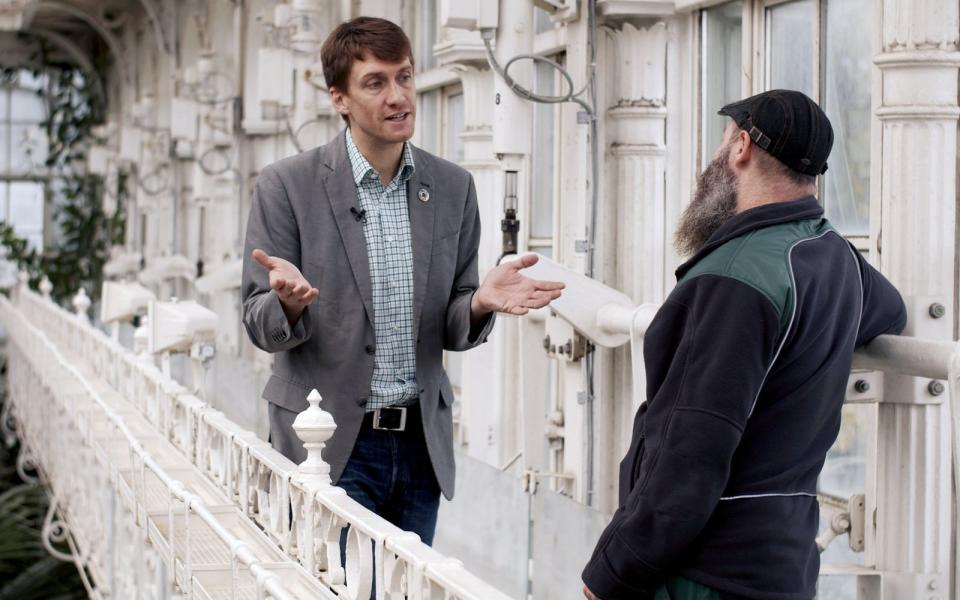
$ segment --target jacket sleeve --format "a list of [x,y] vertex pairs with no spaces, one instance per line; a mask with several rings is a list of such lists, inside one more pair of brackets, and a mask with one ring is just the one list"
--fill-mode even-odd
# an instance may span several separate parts
[[860,346],[867,343],[877,336],[887,334],[900,335],[906,326],[906,310],[902,297],[893,285],[878,271],[867,262],[860,253],[854,250],[860,267],[861,278],[863,285],[863,309],[856,345]]
[[647,339],[665,342],[644,350],[648,378],[664,382],[648,401],[644,430],[644,451],[637,481],[604,531],[582,575],[585,585],[602,600],[651,598],[680,555],[700,534],[721,498],[728,481],[732,458],[777,350],[780,328],[779,314],[772,302],[755,288],[726,276],[702,275],[680,285],[665,303],[647,334]]
[[473,295],[479,286],[478,261],[478,250],[481,233],[481,225],[476,190],[472,176],[470,176],[460,232],[456,270],[446,313],[444,340],[444,350],[463,351],[477,346],[485,342],[493,327],[495,319],[495,313],[489,314],[476,324],[472,324],[470,307]]
[[299,229],[285,189],[279,176],[272,167],[266,167],[259,176],[255,185],[245,238],[242,273],[241,294],[243,309],[243,324],[252,343],[264,351],[273,353],[292,349],[308,340],[311,332],[309,307],[305,309],[296,323],[291,327],[284,313],[278,295],[270,288],[268,271],[251,258],[252,250],[259,248],[269,255],[282,258],[301,268]]

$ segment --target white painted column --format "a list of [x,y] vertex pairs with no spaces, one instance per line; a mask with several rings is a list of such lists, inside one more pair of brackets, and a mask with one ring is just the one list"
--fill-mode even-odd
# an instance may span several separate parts
[[[501,317],[489,342],[460,356],[462,365],[458,439],[466,453],[499,467],[517,452],[516,432],[519,408],[513,388],[516,377],[513,371],[515,362],[515,319]],[[460,164],[474,176],[482,225],[478,262],[481,282],[499,258],[501,246],[500,220],[503,213],[503,179],[501,167],[493,153],[493,129],[490,109],[493,105],[493,72],[477,63],[472,64],[456,63],[450,66],[459,74],[463,86],[464,104],[464,129],[460,134],[464,144],[464,161]]]
[[612,30],[611,35],[616,43],[617,91],[613,106],[608,110],[608,142],[613,161],[608,189],[615,194],[617,215],[617,281],[620,288],[638,303],[661,300],[663,296],[663,258],[666,236],[664,227],[666,158],[665,138],[667,110],[665,106],[667,29],[665,23],[659,22],[646,29],[637,28],[628,23],[618,30]]
[[[607,55],[615,65],[613,95],[607,102],[606,123],[606,144],[607,150],[606,187],[613,217],[604,231],[615,236],[615,285],[638,303],[663,301],[665,250],[669,244],[666,228],[666,86],[667,28],[665,23],[659,22],[643,29],[626,22],[618,29],[608,29],[611,45]],[[634,415],[638,406],[633,389],[645,390],[645,381],[633,381],[630,348],[624,347],[613,352],[613,374],[612,393],[603,394],[597,408],[602,417],[597,420],[599,440],[607,441],[596,450],[602,458],[599,462],[597,507],[611,512],[617,505],[618,461],[629,446]]]
[[[882,52],[876,59],[882,82],[882,100],[876,112],[882,131],[881,143],[874,145],[874,160],[880,160],[879,213],[871,216],[881,224],[877,244],[880,267],[902,292],[908,308],[907,335],[946,340],[955,339],[957,291],[955,258],[957,241],[957,123],[960,110],[957,100],[959,16],[958,2],[944,0],[884,0],[882,7]],[[928,390],[930,380],[888,376],[885,382],[885,403],[879,407],[878,459],[876,521],[876,566],[883,571],[883,597],[889,600],[913,599],[946,600],[950,595],[951,544],[951,429],[946,395],[935,396]],[[942,318],[931,317],[930,306],[937,301],[948,309]]]
[[[460,133],[464,144],[464,167],[474,175],[483,230],[479,251],[479,268],[481,281],[500,256],[502,236],[499,223],[503,217],[504,169],[511,168],[518,171],[518,215],[522,222],[530,216],[525,210],[529,176],[530,129],[532,105],[516,97],[488,67],[486,55],[478,33],[446,30],[437,61],[457,71],[461,79],[464,97],[464,130]],[[519,390],[518,322],[516,318],[501,315],[489,342],[460,356],[462,363],[462,382],[459,412],[460,440],[466,453],[497,467],[502,466],[516,455],[522,445],[519,438],[523,398]],[[518,54],[532,51],[533,5],[517,2],[501,2],[500,23],[510,25],[497,30],[495,52],[501,64]],[[510,74],[525,86],[530,86],[532,69],[527,61],[511,69]]]

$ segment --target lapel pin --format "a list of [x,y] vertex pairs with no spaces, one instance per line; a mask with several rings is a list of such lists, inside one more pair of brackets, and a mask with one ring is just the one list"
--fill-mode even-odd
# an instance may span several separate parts
[[421,188],[418,192],[418,198],[421,202],[425,202],[429,201],[430,197],[430,196],[429,192],[425,189]]

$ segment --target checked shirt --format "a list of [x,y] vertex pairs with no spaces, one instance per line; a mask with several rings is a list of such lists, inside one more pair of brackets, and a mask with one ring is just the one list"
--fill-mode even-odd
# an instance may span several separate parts
[[408,208],[407,183],[415,168],[409,143],[405,142],[399,170],[385,189],[379,175],[357,148],[348,127],[346,134],[347,149],[358,194],[361,210],[365,211],[363,229],[366,243],[373,295],[375,342],[375,360],[369,400],[366,406],[367,412],[386,406],[412,404],[419,394],[416,379],[415,339],[413,329],[413,265],[412,244]]

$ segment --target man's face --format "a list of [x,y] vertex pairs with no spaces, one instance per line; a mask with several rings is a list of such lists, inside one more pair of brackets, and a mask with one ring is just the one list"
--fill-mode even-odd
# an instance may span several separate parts
[[729,156],[737,128],[732,125],[727,128],[723,139],[710,164],[698,177],[693,199],[680,216],[674,240],[675,247],[681,256],[691,256],[703,248],[713,233],[730,218],[736,214],[737,204],[737,177],[729,165]]
[[332,88],[331,93],[335,108],[342,114],[349,116],[351,129],[355,138],[361,136],[376,145],[401,143],[410,139],[414,132],[416,109],[416,91],[412,67],[409,58],[399,63],[383,62],[368,54],[363,60],[354,61],[348,81],[347,91]]

